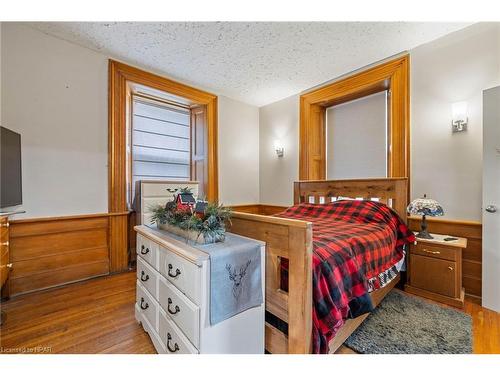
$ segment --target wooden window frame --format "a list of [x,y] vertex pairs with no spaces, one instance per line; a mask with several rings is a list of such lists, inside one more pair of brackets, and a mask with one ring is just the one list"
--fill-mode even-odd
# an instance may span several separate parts
[[159,90],[184,98],[193,106],[200,105],[205,106],[207,115],[207,171],[206,196],[208,200],[218,202],[217,125],[217,96],[213,94],[179,83],[169,79],[110,59],[109,61],[108,112],[108,213],[121,213],[110,217],[109,229],[110,265],[110,272],[120,272],[128,269],[128,245],[129,235],[128,226],[129,216],[122,214],[128,210],[127,199],[127,127],[131,84],[139,84]]
[[410,138],[409,115],[409,56],[405,55],[378,65],[303,94],[300,98],[300,109],[299,176],[300,180],[326,180],[326,108],[387,90],[389,91],[388,108],[388,142],[387,177],[410,177]]

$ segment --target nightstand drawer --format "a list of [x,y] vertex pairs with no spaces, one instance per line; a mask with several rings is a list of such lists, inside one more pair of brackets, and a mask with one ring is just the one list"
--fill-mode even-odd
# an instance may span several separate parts
[[431,244],[426,243],[422,242],[418,242],[417,245],[412,247],[412,253],[416,255],[420,255],[428,257],[438,258],[439,259],[448,260],[456,262],[458,253],[457,253],[456,249],[448,247]]
[[459,297],[460,289],[460,284],[457,271],[456,262],[426,256],[416,255],[414,251],[410,258],[410,283],[412,287],[419,288],[431,292],[454,298]]

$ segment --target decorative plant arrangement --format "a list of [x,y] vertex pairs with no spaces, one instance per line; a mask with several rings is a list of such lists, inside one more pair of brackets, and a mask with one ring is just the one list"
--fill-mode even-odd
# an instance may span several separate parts
[[160,205],[151,209],[153,214],[151,218],[151,224],[156,223],[160,229],[166,230],[196,242],[207,243],[221,242],[225,240],[226,222],[230,221],[231,213],[230,209],[221,205],[200,200],[195,200],[191,189],[184,188],[174,194],[174,199],[163,206]]

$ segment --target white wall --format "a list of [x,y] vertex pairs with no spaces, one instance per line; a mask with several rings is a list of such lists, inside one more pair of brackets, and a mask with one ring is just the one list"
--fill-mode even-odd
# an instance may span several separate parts
[[[25,217],[66,215],[107,212],[107,56],[44,34],[19,24],[3,23],[1,33],[1,124],[22,133],[23,151],[23,208],[28,211]],[[411,68],[412,189],[414,197],[425,192],[440,201],[446,210],[446,218],[480,220],[481,206],[481,90],[500,83],[500,32],[498,26],[474,25],[411,51]],[[299,96],[295,95],[259,109],[258,122],[255,108],[223,97],[219,101],[219,149],[220,199],[227,204],[254,203],[289,205],[293,199],[292,182],[298,178]],[[470,108],[468,133],[452,135],[450,129],[451,102],[467,99]],[[284,158],[278,158],[273,147],[274,139],[280,139],[286,148]]]
[[[21,24],[5,22],[2,26],[1,65],[2,76],[1,124],[22,134],[23,202],[22,208],[28,212],[15,218],[20,218],[71,215],[107,212],[108,177],[107,162],[107,133],[108,129],[107,108],[107,72],[108,56],[39,32]],[[258,171],[258,109],[226,98],[219,98],[219,148],[220,200],[227,204],[259,202],[258,189],[259,180]]]
[[[446,218],[451,219],[481,220],[482,174],[482,90],[499,84],[500,66],[499,25],[477,24],[419,47],[411,51],[411,116],[412,198],[418,197],[425,193],[443,204]],[[467,101],[469,110],[468,132],[451,134],[451,104],[458,101]]]
[[[298,152],[299,136],[299,96],[295,95],[290,97],[260,108],[259,115],[260,139],[260,200],[262,204],[291,205],[293,202],[293,182],[298,179],[298,170],[299,156]],[[279,158],[274,149],[274,140],[280,140],[284,147],[284,156]]]
[[[446,219],[481,220],[482,122],[482,90],[497,85],[500,81],[500,25],[476,24],[410,51],[411,65],[411,178],[412,198],[426,193],[443,204]],[[292,183],[298,176],[298,128],[299,96],[295,96],[260,108],[261,166],[261,202],[268,204],[291,204],[293,200]],[[459,134],[451,135],[451,103],[464,100],[469,102],[469,131]],[[272,153],[272,138],[279,130],[288,133],[286,153],[291,153],[295,157],[278,160]]]
[[219,171],[219,195],[221,203],[227,205],[259,203],[259,111],[257,107],[253,106],[221,96],[219,96],[218,101]]
[[387,176],[387,92],[384,91],[328,108],[326,112],[326,145],[327,179],[371,178]]
[[2,125],[22,134],[22,146],[23,209],[28,213],[15,218],[107,212],[107,57],[92,51],[52,37],[18,24],[4,23],[2,33]]

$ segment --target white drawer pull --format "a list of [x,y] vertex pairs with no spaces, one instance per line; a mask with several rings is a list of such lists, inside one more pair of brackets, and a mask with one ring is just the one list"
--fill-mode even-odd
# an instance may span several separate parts
[[172,339],[172,337],[170,333],[167,333],[167,348],[171,353],[175,353],[175,352],[179,351],[179,347],[177,343],[174,343],[174,347],[173,350],[170,346],[170,342]]
[[453,267],[449,266],[448,265],[448,269],[452,271],[453,271]]
[[175,310],[173,312],[170,308],[171,303],[172,305],[172,301],[170,297],[169,297],[167,301],[168,301],[168,304],[167,309],[170,314],[174,315],[178,313],[179,311],[180,313],[180,309],[178,305],[175,306]]
[[168,276],[174,278],[175,278],[181,274],[181,271],[177,268],[174,275],[173,273],[172,275],[171,271],[173,268],[172,264],[169,263],[168,266]]
[[439,254],[442,252],[438,251],[431,251],[426,249],[422,249],[422,251],[427,253],[434,254]]
[[5,223],[1,224],[1,227],[9,228],[10,224],[8,221],[7,223]]
[[9,241],[4,242],[0,243],[1,246],[9,246]]

